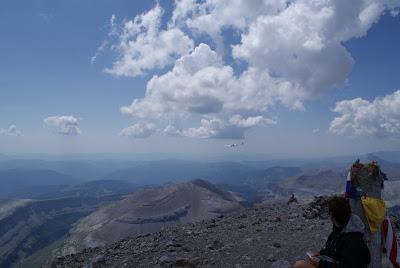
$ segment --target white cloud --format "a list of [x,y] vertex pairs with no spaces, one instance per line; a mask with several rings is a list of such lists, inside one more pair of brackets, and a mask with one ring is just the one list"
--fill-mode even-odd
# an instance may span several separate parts
[[190,28],[209,34],[216,39],[223,38],[219,35],[224,28],[233,27],[242,34],[240,43],[233,46],[233,54],[235,58],[245,60],[249,65],[269,74],[273,77],[278,77],[290,83],[292,88],[286,91],[288,95],[299,90],[295,95],[302,96],[299,101],[311,98],[333,87],[341,86],[345,82],[353,64],[353,59],[342,43],[352,38],[356,38],[365,35],[375,21],[376,22],[386,9],[393,9],[400,1],[383,1],[357,0],[349,2],[338,0],[310,1],[309,0],[285,1],[277,0],[273,1],[213,0],[199,1],[177,1],[175,12],[172,21],[182,21]]
[[3,136],[22,136],[22,132],[19,130],[18,129],[15,125],[11,125],[6,129],[0,129],[0,135]]
[[[299,45],[303,45],[316,48],[320,47],[322,41],[318,29],[321,29],[327,33],[333,33],[332,38],[337,38],[342,41],[355,37],[363,36],[372,25],[386,9],[390,10],[395,15],[400,4],[398,0],[383,0],[379,1],[369,0],[355,0],[350,2],[346,2],[341,0],[322,0],[318,1],[300,0],[255,0],[251,1],[241,0],[206,0],[202,1],[190,0],[175,0],[175,7],[171,21],[172,25],[182,26],[183,25],[195,32],[206,33],[210,35],[217,43],[222,43],[223,39],[221,32],[227,28],[233,28],[240,32],[245,33],[254,26],[260,18],[283,19],[275,24],[280,31],[283,24],[289,27],[290,32],[281,32],[281,35],[286,33],[291,34],[298,30],[303,32],[308,31],[316,31],[314,36]],[[328,22],[324,19],[326,15],[332,15]]]
[[81,134],[81,132],[78,126],[79,124],[79,119],[78,119],[73,116],[61,115],[63,116],[54,116],[48,117],[43,120],[45,127],[47,127],[51,129],[61,135],[72,136]]
[[166,126],[163,131],[163,134],[167,136],[182,136],[182,129],[180,129],[177,127],[171,124],[170,124]]
[[240,115],[235,115],[230,118],[229,122],[233,125],[244,128],[250,128],[256,126],[270,124],[276,124],[276,121],[271,119],[264,118],[263,116],[259,116],[244,118]]
[[232,27],[242,31],[246,30],[253,20],[260,15],[275,14],[280,10],[286,7],[286,0],[272,0],[268,1],[260,0],[254,0],[250,1],[242,0],[207,0],[203,1],[187,0],[177,0],[171,21],[173,25],[185,26],[189,28],[194,32],[205,33],[212,37],[217,44],[220,49],[223,45],[222,29]]
[[320,132],[320,129],[318,128],[316,128],[311,131],[315,134]]
[[[317,95],[331,88],[343,85],[352,67],[353,60],[347,50],[342,46],[342,42],[347,40],[349,35],[342,32],[348,28],[352,29],[354,22],[349,21],[345,16],[356,16],[360,9],[350,14],[341,14],[340,9],[336,8],[335,1],[296,1],[283,11],[274,16],[259,16],[246,33],[242,34],[241,43],[233,47],[233,56],[238,59],[243,59],[251,66],[288,82],[294,87],[286,93],[300,91],[300,101]],[[352,37],[358,36],[359,32],[354,29]],[[349,23],[342,25],[341,19]]]
[[[384,0],[380,1],[364,0],[345,1],[341,0],[273,0],[269,1],[223,0],[176,0],[174,10],[165,31],[161,24],[162,8],[158,5],[148,12],[135,17],[134,21],[126,21],[114,47],[120,55],[109,72],[118,75],[136,76],[150,70],[163,68],[171,64],[171,69],[162,74],[155,75],[147,82],[145,97],[133,100],[130,105],[121,107],[121,112],[141,121],[150,122],[164,129],[164,134],[197,137],[243,137],[245,132],[249,127],[268,115],[274,106],[281,105],[293,110],[304,110],[304,102],[320,95],[333,88],[344,85],[355,61],[343,45],[347,40],[364,36],[375,22],[387,11],[395,13],[396,7],[400,7],[400,0]],[[235,65],[230,60],[226,61],[221,49],[227,43],[232,49],[232,56],[235,60],[244,62],[246,67],[243,71],[235,70]],[[199,33],[207,33],[218,46],[213,50],[213,44],[199,43],[193,51],[194,43],[188,36],[198,42]],[[240,36],[240,41],[233,45],[228,37],[225,41],[223,33],[224,29],[234,29]],[[199,128],[183,128],[185,122],[200,122]],[[174,37],[164,39],[165,35]]]
[[[278,77],[288,82],[295,87],[287,92],[289,94],[297,91],[300,96],[299,101],[303,101],[318,95],[332,88],[339,87],[344,84],[354,62],[350,54],[342,44],[347,40],[364,36],[371,27],[373,23],[377,22],[387,8],[393,8],[395,1],[381,1],[359,0],[352,1],[330,0],[320,1],[298,0],[290,3],[287,8],[275,15],[261,15],[249,26],[249,30],[242,34],[240,44],[234,45],[232,53],[235,58],[244,60],[252,67],[268,72],[271,76]],[[399,6],[400,1],[396,1]]]
[[199,128],[190,128],[181,130],[177,130],[171,127],[167,127],[170,133],[187,137],[198,138],[210,138],[233,139],[245,139],[245,130],[258,126],[276,124],[276,121],[259,116],[244,118],[239,115],[235,115],[230,118],[228,122],[216,118],[206,119],[202,119]]
[[173,125],[167,125],[163,131],[164,135],[171,136],[178,136],[194,138],[210,138],[233,139],[244,139],[246,130],[252,128],[259,126],[276,124],[276,121],[271,119],[265,118],[263,116],[259,116],[243,118],[241,115],[234,115],[227,121],[217,118],[212,118],[202,119],[198,128],[194,127],[185,129],[179,128]]
[[181,24],[184,23],[184,19],[186,19],[189,14],[190,13],[191,13],[195,10],[197,5],[198,5],[195,0],[175,0],[175,5],[172,16],[170,23],[169,21],[170,27],[173,27],[179,24],[182,26]]
[[[104,69],[106,72],[118,76],[138,76],[145,72],[156,68],[161,69],[168,65],[173,63],[175,59],[190,52],[193,48],[193,41],[178,28],[174,28],[161,30],[161,20],[163,13],[163,9],[158,5],[146,13],[137,16],[133,20],[125,21],[121,31],[116,30],[114,23],[115,17],[112,17],[113,33],[110,37],[117,36],[117,43],[112,45],[112,48],[118,53],[118,57],[111,68]],[[104,46],[109,44],[103,43],[98,50],[104,50]],[[97,53],[94,58],[95,61]]]
[[200,44],[192,53],[179,59],[172,70],[161,76],[154,76],[148,83],[145,97],[141,99],[135,99],[131,105],[122,107],[121,112],[136,118],[167,118],[187,117],[195,114],[200,115],[219,114],[225,117],[235,113],[244,112],[252,114],[262,111],[279,101],[293,108],[301,108],[302,104],[298,100],[298,96],[287,91],[292,87],[287,82],[271,78],[268,74],[259,72],[255,69],[249,69],[238,78],[234,74],[232,67],[224,65],[221,58],[205,44]]
[[93,65],[96,61],[99,55],[103,52],[109,47],[110,43],[113,38],[118,37],[118,33],[116,24],[115,23],[116,18],[115,14],[112,14],[108,24],[106,24],[106,27],[110,29],[110,32],[108,33],[108,37],[105,41],[104,39],[101,44],[97,49],[95,53],[91,58],[91,62]]
[[337,102],[333,111],[340,114],[339,116],[334,118],[330,125],[330,132],[334,134],[344,135],[348,134],[353,135],[393,136],[400,136],[400,90],[397,90],[392,94],[377,98],[371,102],[370,101],[359,98]]
[[140,122],[128,127],[121,130],[120,134],[121,136],[139,138],[146,138],[154,134],[157,130],[154,124],[150,123],[146,123]]
[[182,136],[196,138],[214,138],[237,139],[244,139],[244,129],[224,122],[218,119],[201,119],[201,125],[197,128],[189,128],[182,131],[181,134]]
[[217,54],[211,50],[207,45],[201,44],[189,55],[183,57],[177,61],[173,69],[169,72],[160,76],[155,76],[148,82],[146,96],[142,99],[137,99],[129,106],[121,108],[122,113],[130,115],[134,117],[143,118],[151,117],[156,118],[168,116],[181,116],[193,113],[204,114],[217,113],[221,111],[223,103],[223,98],[227,90],[226,86],[233,77],[232,68],[222,66],[221,62]]

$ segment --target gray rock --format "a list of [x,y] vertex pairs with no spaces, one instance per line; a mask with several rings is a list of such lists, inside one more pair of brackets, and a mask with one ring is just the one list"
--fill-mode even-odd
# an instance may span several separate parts
[[275,242],[271,245],[276,248],[280,248],[281,246],[282,245],[278,242]]
[[181,257],[180,257],[176,259],[174,263],[175,267],[194,267],[197,265],[192,262],[192,261],[187,258]]
[[165,256],[160,257],[158,261],[159,261],[160,264],[164,264],[171,263],[172,261],[169,257],[164,255]]
[[289,262],[285,260],[277,260],[279,261],[274,261],[276,262],[272,263],[271,267],[274,268],[291,268],[291,266]]
[[[239,213],[225,214],[223,218],[186,224],[176,227],[165,227],[164,230],[150,235],[127,239],[105,247],[87,249],[75,255],[65,256],[54,261],[59,265],[54,267],[89,267],[91,261],[97,256],[105,256],[106,265],[99,263],[100,267],[112,266],[118,267],[142,267],[262,267],[290,267],[289,263],[293,263],[304,256],[304,252],[321,249],[330,231],[329,221],[318,217],[307,219],[300,217],[290,222],[291,216],[296,213],[300,215],[309,205],[300,205],[288,210],[286,204],[275,200],[268,203],[260,204],[257,210],[253,208],[247,208]],[[212,228],[206,228],[210,225],[216,225]],[[255,222],[259,225],[253,227]],[[310,231],[309,227],[313,227]]]

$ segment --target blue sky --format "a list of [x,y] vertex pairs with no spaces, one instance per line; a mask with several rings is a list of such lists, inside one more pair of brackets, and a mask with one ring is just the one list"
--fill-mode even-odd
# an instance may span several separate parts
[[[316,88],[311,95],[306,86],[299,99],[305,109],[297,109],[293,103],[283,105],[281,100],[272,103],[266,110],[256,109],[223,110],[219,113],[192,113],[179,109],[185,105],[177,101],[172,115],[166,119],[140,117],[131,103],[133,99],[146,100],[145,104],[163,105],[144,98],[147,84],[154,74],[161,77],[174,67],[174,62],[170,62],[159,68],[151,68],[140,75],[129,73],[111,74],[104,71],[122,56],[121,51],[113,49],[110,45],[119,45],[121,32],[116,40],[107,36],[111,30],[110,19],[113,14],[118,28],[123,28],[126,21],[133,20],[135,16],[155,8],[157,2],[149,1],[28,1],[4,0],[0,9],[0,130],[0,152],[9,154],[20,153],[138,152],[148,152],[185,153],[189,154],[225,152],[229,153],[246,152],[265,153],[272,156],[285,157],[336,155],[383,150],[400,150],[399,134],[394,126],[388,131],[379,127],[388,115],[391,123],[400,121],[398,113],[380,111],[380,103],[370,107],[378,114],[376,122],[365,121],[357,122],[371,127],[366,130],[361,127],[352,129],[339,124],[329,130],[333,120],[339,114],[332,111],[338,102],[349,101],[359,98],[371,102],[377,98],[392,94],[400,88],[400,17],[389,14],[389,10],[382,11],[375,19],[377,23],[355,31],[354,36],[344,41],[339,40],[354,60],[350,74],[344,77],[346,81],[336,88],[331,88],[329,84]],[[232,67],[237,77],[251,65],[291,82],[302,70],[292,69],[286,73],[285,66],[275,69],[272,65],[261,66],[253,58],[233,57],[230,45],[240,45],[242,35],[250,33],[251,22],[244,26],[225,26],[222,36],[225,46],[219,48],[217,38],[197,25],[195,30],[190,29],[187,16],[181,15],[185,25],[173,28],[179,29],[193,41],[193,46],[185,52],[180,51],[174,61],[194,51],[201,42],[208,43],[209,49],[204,53],[215,52],[223,58],[223,64]],[[161,30],[165,30],[175,8],[174,1],[158,1],[163,11]],[[174,136],[167,136],[162,133],[168,122],[178,122]],[[243,132],[245,145],[231,150],[224,146],[235,141]],[[217,129],[204,127],[200,129],[201,119],[214,120],[220,124]],[[44,121],[47,117],[71,116],[78,120],[72,124],[69,119]],[[108,40],[109,44],[96,58],[96,62],[90,62],[101,44]],[[13,124],[23,135],[13,135],[7,132]],[[244,45],[238,50],[259,53]],[[124,114],[120,112],[120,107],[128,107],[129,111]],[[187,113],[183,119],[176,119],[180,113]],[[250,121],[263,123],[248,127]],[[60,130],[68,120],[67,131]],[[398,103],[395,98],[391,103],[395,108]],[[356,31],[367,31],[366,36]],[[316,59],[325,60],[316,53]],[[362,113],[357,107],[353,113]],[[232,119],[239,118],[234,126]],[[261,54],[270,59],[276,59],[268,55]],[[337,69],[346,68],[338,64]]]

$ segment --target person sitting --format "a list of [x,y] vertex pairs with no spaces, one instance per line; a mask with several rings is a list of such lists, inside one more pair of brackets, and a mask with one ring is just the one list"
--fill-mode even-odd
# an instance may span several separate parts
[[294,268],[312,268],[316,267],[325,268],[366,268],[370,262],[370,253],[368,248],[363,239],[363,235],[365,226],[358,216],[351,213],[350,205],[346,199],[342,197],[334,196],[328,202],[328,208],[331,220],[333,224],[333,229],[327,240],[325,247],[317,253],[311,254],[309,261],[302,260],[295,263]]

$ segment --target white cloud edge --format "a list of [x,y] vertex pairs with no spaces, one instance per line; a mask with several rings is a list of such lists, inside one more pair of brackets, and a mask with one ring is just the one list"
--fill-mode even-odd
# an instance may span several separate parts
[[396,90],[391,94],[386,95],[382,97],[376,97],[372,102],[361,98],[357,98],[349,100],[338,101],[332,111],[339,114],[331,121],[330,125],[329,132],[336,135],[343,135],[364,136],[362,135],[381,137],[400,137],[400,90]]
[[81,131],[79,127],[79,123],[82,119],[81,118],[77,118],[71,115],[58,115],[56,116],[50,116],[43,119],[43,124],[45,128],[47,128],[60,135],[67,136],[76,136],[81,134]]
[[4,129],[0,129],[0,136],[12,136],[16,137],[23,136],[22,132],[16,127],[17,126],[13,124],[8,127],[9,128]]

